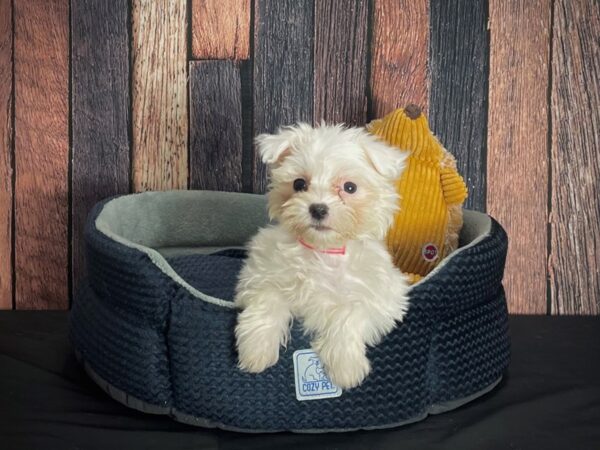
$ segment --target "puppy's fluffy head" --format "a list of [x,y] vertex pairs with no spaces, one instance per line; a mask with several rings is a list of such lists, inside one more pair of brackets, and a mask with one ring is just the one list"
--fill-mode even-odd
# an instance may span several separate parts
[[322,125],[314,128],[306,124],[281,129],[274,135],[261,135],[256,138],[263,162],[269,165],[270,177],[268,200],[270,216],[298,237],[319,248],[343,245],[347,240],[383,239],[391,223],[398,204],[395,183],[400,176],[404,166],[407,154],[388,146],[361,128]]

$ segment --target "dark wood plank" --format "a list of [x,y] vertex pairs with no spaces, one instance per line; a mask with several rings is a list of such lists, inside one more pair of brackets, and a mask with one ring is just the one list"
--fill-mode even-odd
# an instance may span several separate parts
[[600,314],[600,65],[600,8],[597,1],[580,1],[554,0],[554,11],[552,79],[552,135],[551,150],[552,174],[550,275],[551,281],[551,313],[556,314]]
[[192,40],[192,54],[194,59],[245,59],[249,58],[250,34],[251,0],[191,0]]
[[132,149],[133,187],[135,191],[156,190],[185,189],[188,183],[188,160],[187,43],[186,0],[133,0],[131,16],[132,24],[132,116],[133,126]]
[[242,191],[248,193],[253,193],[254,142],[253,103],[253,77],[254,61],[250,59],[239,62],[240,79],[241,89],[242,127]]
[[197,189],[231,191],[242,191],[242,133],[240,67],[232,61],[200,61],[190,63],[190,188]]
[[469,194],[465,206],[470,209],[484,211],[486,204],[486,179],[487,113],[489,62],[488,0],[430,0],[430,54],[429,59],[431,84],[429,101],[430,105],[429,119],[432,130],[448,150],[456,156],[458,168],[468,186]]
[[393,110],[411,103],[421,106],[426,113],[428,109],[428,80],[427,73],[429,30],[428,0],[374,0],[371,81],[372,103],[370,112],[373,118],[381,117]]
[[68,124],[69,108],[68,102],[69,0],[50,0],[41,2],[33,0],[19,0],[14,3],[15,37],[14,47],[15,93],[15,158],[16,176],[15,193],[16,211],[15,248],[16,270],[16,308],[21,309],[65,309],[69,306],[68,291],[68,164],[69,142]]
[[490,5],[490,24],[491,40],[490,57],[487,177],[487,209],[506,229],[511,240],[509,248],[505,276],[505,284],[510,311],[514,313],[536,313],[543,314],[547,312],[546,285],[547,268],[548,176],[548,106],[550,30],[550,0],[527,2],[519,0],[491,0]]
[[130,124],[129,109],[129,61],[128,0],[118,0],[108,3],[102,0],[71,0],[72,43],[72,238],[73,293],[77,291],[84,272],[85,260],[83,233],[87,214],[97,201],[110,196],[129,192],[129,141],[128,132]]
[[362,125],[366,122],[367,108],[367,49],[368,0],[319,0],[315,4],[314,96],[314,122],[318,123],[322,120],[331,123],[343,122],[350,125]]
[[13,283],[12,270],[12,222],[13,196],[12,175],[13,171],[12,152],[13,148],[12,141],[12,112],[13,108],[12,77],[12,0],[0,0],[0,309],[11,309],[13,300],[12,287]]
[[[280,125],[287,125],[300,121],[311,123],[313,118],[313,37],[314,33],[313,8],[313,0],[255,0],[254,77],[254,133],[275,132]],[[266,170],[257,153],[254,158],[253,179],[255,192],[264,193],[266,185]]]

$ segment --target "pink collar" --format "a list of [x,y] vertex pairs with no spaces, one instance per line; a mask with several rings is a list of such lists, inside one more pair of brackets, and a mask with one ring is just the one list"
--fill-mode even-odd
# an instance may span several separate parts
[[345,246],[339,248],[319,249],[316,248],[305,242],[303,239],[299,238],[298,240],[300,244],[307,248],[321,253],[330,254],[341,255],[345,255],[346,250]]

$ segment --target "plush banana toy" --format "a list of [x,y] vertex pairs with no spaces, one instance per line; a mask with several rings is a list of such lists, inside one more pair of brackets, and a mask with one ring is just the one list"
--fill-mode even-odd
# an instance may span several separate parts
[[467,188],[462,178],[457,171],[455,158],[439,142],[429,129],[427,120],[418,106],[410,105],[402,109],[396,110],[381,119],[373,121],[367,126],[368,130],[390,144],[410,153],[406,169],[397,184],[401,208],[397,214],[387,236],[387,244],[396,265],[404,272],[408,274],[412,283],[416,282],[426,275],[446,256],[458,247],[458,235],[462,226],[462,205],[467,196]]

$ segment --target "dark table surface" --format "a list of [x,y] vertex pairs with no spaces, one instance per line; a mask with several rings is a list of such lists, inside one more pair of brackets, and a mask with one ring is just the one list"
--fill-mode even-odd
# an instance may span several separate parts
[[167,417],[148,415],[130,409],[112,400],[91,381],[76,361],[68,340],[68,314],[64,312],[0,312],[0,449],[73,449],[77,448],[122,449],[255,449],[270,448],[301,449],[420,449],[437,448],[460,449],[600,449],[600,317],[511,317],[512,359],[508,374],[499,387],[489,394],[455,411],[429,418],[416,424],[390,430],[319,435],[301,435],[288,433],[252,435],[196,428],[177,423]]

